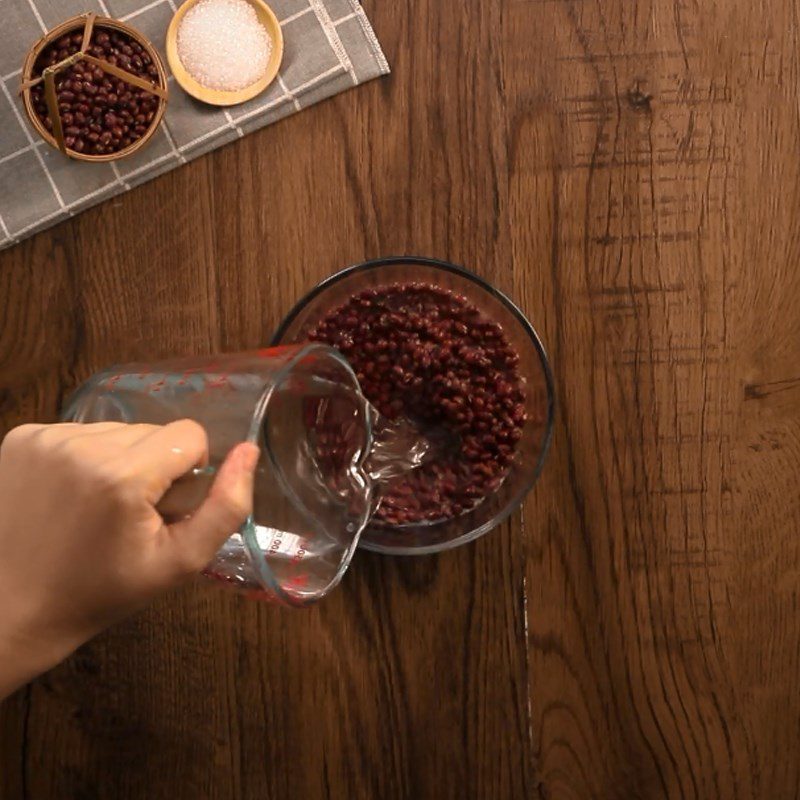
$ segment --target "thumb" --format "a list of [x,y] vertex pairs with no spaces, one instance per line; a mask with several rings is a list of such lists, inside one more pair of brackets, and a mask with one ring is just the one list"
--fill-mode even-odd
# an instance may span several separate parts
[[181,561],[192,573],[201,570],[209,563],[224,541],[238,529],[252,511],[254,474],[259,455],[259,448],[254,444],[244,441],[232,449],[219,469],[208,495],[202,504],[190,518],[169,526],[170,535],[178,546],[178,551],[182,553]]

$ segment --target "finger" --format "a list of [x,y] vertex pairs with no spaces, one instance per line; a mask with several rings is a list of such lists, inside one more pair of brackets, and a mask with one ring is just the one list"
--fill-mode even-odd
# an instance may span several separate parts
[[191,518],[171,525],[167,529],[172,544],[175,548],[176,560],[179,569],[192,572],[198,571],[208,564],[224,541],[240,527],[252,511],[254,474],[259,455],[259,447],[246,441],[233,448],[221,466],[207,498]]
[[109,421],[90,423],[67,422],[44,424],[28,424],[12,429],[6,438],[10,440],[35,440],[40,444],[51,446],[57,445],[68,440],[92,436],[103,435],[106,441],[124,445],[131,443],[158,429],[163,426],[148,424],[133,424]]
[[113,422],[100,423],[46,426],[46,430],[33,437],[33,444],[51,453],[64,453],[83,460],[88,459],[99,464],[114,464],[121,480],[133,477],[135,485],[146,484],[149,473],[135,473],[130,469],[129,448],[160,430],[164,426],[149,424],[133,424]]
[[16,443],[28,440],[48,426],[40,424],[30,423],[20,425],[13,428],[7,433],[3,439],[3,445],[8,446],[16,445]]
[[124,443],[144,434],[143,428],[150,430],[158,426],[146,425],[134,425],[116,422],[79,423],[75,422],[66,422],[50,424],[23,426],[32,430],[29,437],[39,445],[49,448],[59,446],[66,442],[101,435],[105,437],[104,441]]
[[119,447],[128,447],[163,428],[163,425],[144,423],[132,423],[107,422],[99,423],[80,424],[80,430],[74,430],[71,435],[84,439],[88,439],[103,436],[103,443]]
[[115,430],[122,430],[131,426],[125,423],[113,421],[105,421],[103,422],[91,422],[87,423],[81,422],[68,422],[47,426],[54,430],[63,430],[68,433],[87,435],[104,432],[111,432]]
[[39,445],[49,446],[60,442],[74,435],[75,430],[83,427],[77,423],[63,423],[41,424],[30,423],[18,426],[9,431],[1,443],[5,451],[16,447],[21,444],[25,446],[35,442]]
[[136,441],[125,451],[125,471],[134,481],[144,486],[147,500],[151,503],[155,504],[175,480],[196,466],[207,463],[208,457],[208,439],[204,429],[199,423],[185,418],[163,426],[159,426]]

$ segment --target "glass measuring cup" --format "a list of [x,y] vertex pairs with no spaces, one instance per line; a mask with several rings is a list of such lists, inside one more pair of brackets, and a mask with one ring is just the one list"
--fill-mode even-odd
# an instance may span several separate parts
[[374,413],[364,398],[352,369],[337,351],[322,345],[277,347],[244,354],[173,359],[149,364],[127,364],[96,374],[75,393],[63,416],[64,421],[85,422],[113,421],[164,424],[182,418],[192,418],[205,427],[209,442],[209,462],[176,481],[157,507],[167,521],[189,516],[204,500],[218,467],[234,444],[248,439],[262,448],[255,478],[253,513],[239,531],[233,532],[203,574],[260,598],[298,607],[320,599],[339,582],[351,559],[373,507],[373,483],[366,463],[373,448]]

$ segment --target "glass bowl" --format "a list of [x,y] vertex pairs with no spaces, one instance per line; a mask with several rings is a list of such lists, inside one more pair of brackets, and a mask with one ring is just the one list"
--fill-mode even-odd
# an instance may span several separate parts
[[475,274],[451,263],[423,257],[394,257],[370,261],[344,269],[318,284],[288,314],[273,337],[272,345],[302,342],[323,316],[364,289],[393,283],[425,282],[463,295],[493,321],[501,325],[510,343],[520,356],[519,372],[525,383],[525,406],[527,417],[512,465],[501,485],[474,508],[452,519],[389,526],[376,521],[371,522],[363,533],[359,546],[378,553],[404,555],[418,555],[443,551],[472,541],[494,528],[517,508],[540,474],[551,438],[554,412],[554,398],[552,374],[544,348],[535,330],[517,307],[503,294]]

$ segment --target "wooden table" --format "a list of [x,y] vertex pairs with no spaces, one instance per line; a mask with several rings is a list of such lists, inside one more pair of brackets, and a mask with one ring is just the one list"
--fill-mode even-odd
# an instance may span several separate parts
[[515,518],[479,542],[439,557],[402,560],[359,554],[339,591],[310,612],[280,611],[200,586],[175,595],[84,647],[76,656],[8,701],[0,712],[0,798],[16,798],[349,798],[644,798],[786,799],[800,794],[800,569],[800,226],[797,221],[800,180],[800,13],[788,0],[757,3],[602,0],[424,0],[408,3],[366,3],[394,69],[392,76],[305,111],[26,242],[0,257],[0,426],[55,418],[67,392],[93,371],[113,361],[263,346],[290,304],[318,280],[346,264],[385,254],[432,254],[470,266],[516,298],[541,332],[552,358],[560,403],[554,442],[543,477]]

